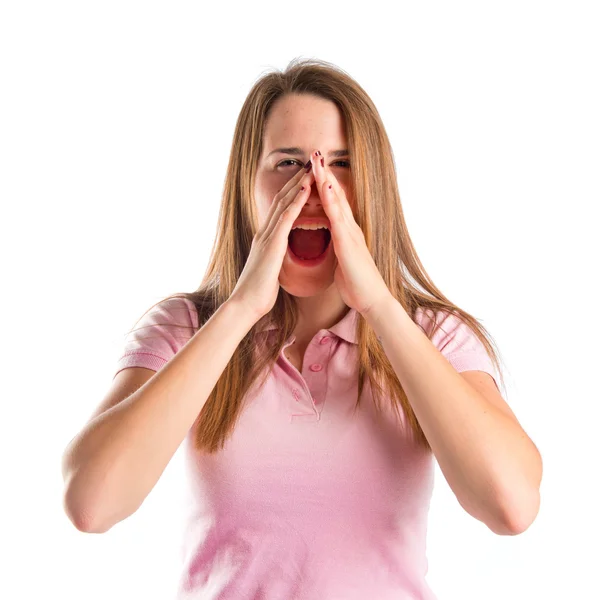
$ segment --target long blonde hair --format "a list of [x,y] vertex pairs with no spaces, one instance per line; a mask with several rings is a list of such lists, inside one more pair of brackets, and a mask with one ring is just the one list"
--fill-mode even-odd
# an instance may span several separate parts
[[[176,293],[166,298],[186,298],[194,303],[198,312],[198,324],[201,328],[219,306],[230,297],[248,258],[257,223],[253,191],[266,121],[275,102],[287,94],[309,94],[333,101],[340,111],[345,122],[356,210],[355,218],[364,233],[366,244],[382,277],[393,295],[413,318],[418,308],[453,313],[469,326],[482,343],[497,369],[504,388],[504,381],[495,344],[486,329],[472,316],[449,301],[433,283],[421,263],[408,233],[399,196],[393,152],[378,111],[363,88],[340,68],[324,61],[312,59],[293,59],[283,72],[274,70],[260,77],[248,94],[237,120],[220,207],[217,232],[206,273],[199,288],[193,292]],[[245,394],[262,373],[266,376],[278,358],[284,343],[294,332],[297,322],[296,298],[280,288],[276,302],[270,313],[253,326],[236,349],[195,421],[195,447],[210,454],[221,448],[233,430],[242,408]],[[430,446],[388,358],[368,323],[359,315],[357,328],[358,351],[358,408],[366,377],[371,382],[375,406],[381,411],[380,396],[385,394],[397,412],[400,406],[416,441],[431,451]],[[262,326],[273,319],[278,325],[273,343],[260,345]],[[436,321],[433,329],[427,333],[429,340],[444,323]],[[261,348],[257,361],[254,349]]]

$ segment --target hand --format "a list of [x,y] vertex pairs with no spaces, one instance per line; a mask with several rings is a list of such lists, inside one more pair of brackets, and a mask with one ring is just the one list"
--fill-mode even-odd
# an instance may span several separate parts
[[279,276],[288,246],[288,239],[292,226],[310,195],[311,187],[314,177],[312,168],[307,172],[301,168],[275,196],[263,225],[253,238],[250,252],[243,270],[229,300],[239,301],[254,314],[256,322],[270,311],[276,302],[279,290]]
[[363,232],[354,219],[352,211],[343,189],[331,170],[325,165],[322,155],[312,152],[311,158],[316,185],[325,212],[331,224],[331,241],[336,257],[334,279],[344,303],[365,316],[372,306],[391,294],[376,265],[366,244]]

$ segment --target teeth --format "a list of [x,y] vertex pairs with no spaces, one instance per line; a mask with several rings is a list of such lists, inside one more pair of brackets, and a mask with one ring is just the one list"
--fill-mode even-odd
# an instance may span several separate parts
[[291,228],[294,229],[298,229],[298,228],[306,230],[329,229],[326,225],[322,224],[304,224]]

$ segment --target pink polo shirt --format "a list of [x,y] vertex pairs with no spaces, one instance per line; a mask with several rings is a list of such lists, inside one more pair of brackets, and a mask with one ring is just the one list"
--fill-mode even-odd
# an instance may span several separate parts
[[[184,441],[188,477],[186,526],[182,546],[183,563],[176,599],[247,600],[387,600],[436,600],[426,581],[428,566],[426,555],[427,520],[434,480],[434,457],[402,432],[396,413],[390,408],[379,418],[367,382],[359,410],[353,414],[359,382],[354,366],[357,356],[356,311],[351,309],[335,326],[317,332],[305,352],[302,374],[281,353],[260,394],[254,387],[249,391],[241,417],[223,450],[211,455],[194,450],[191,429]],[[194,333],[176,326],[160,327],[157,323],[181,323],[198,328],[197,312],[192,302],[176,298],[162,301],[135,326],[154,326],[129,334],[117,369],[138,366],[159,371]],[[482,370],[496,378],[494,368],[480,342],[468,328],[452,316],[431,340],[457,371]],[[433,324],[420,308],[415,318],[428,332]],[[274,335],[267,327],[260,335]],[[284,349],[293,342],[294,336],[286,341]]]

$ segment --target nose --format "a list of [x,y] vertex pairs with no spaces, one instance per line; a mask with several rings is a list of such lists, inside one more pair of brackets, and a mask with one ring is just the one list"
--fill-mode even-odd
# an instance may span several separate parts
[[311,191],[309,196],[305,204],[307,206],[311,206],[320,207],[322,203],[319,193],[316,186],[316,181],[311,184]]

